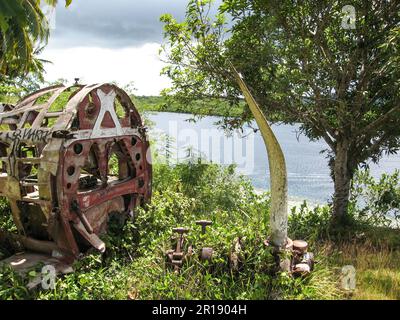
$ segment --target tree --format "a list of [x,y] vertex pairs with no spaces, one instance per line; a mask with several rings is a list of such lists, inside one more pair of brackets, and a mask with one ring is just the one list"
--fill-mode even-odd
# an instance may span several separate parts
[[7,78],[0,80],[0,103],[15,103],[19,100],[24,96],[35,91],[39,90],[44,83],[42,74],[33,72],[27,75],[11,79]]
[[[5,76],[12,78],[18,76],[24,75],[30,72],[43,72],[42,61],[35,57],[42,49],[42,45],[47,43],[49,32],[48,22],[40,6],[43,1],[37,0],[0,0],[0,75],[3,79]],[[57,0],[46,0],[45,3],[54,6],[57,4]],[[66,7],[70,4],[72,0],[66,0]]]
[[[325,151],[329,160],[334,189],[332,212],[336,222],[344,222],[347,217],[351,180],[358,167],[367,163],[369,159],[377,162],[384,153],[393,153],[399,150],[400,140],[400,2],[392,0],[354,0],[351,8],[346,1],[309,0],[302,1],[284,0],[225,0],[219,8],[219,13],[214,17],[210,17],[211,0],[190,1],[188,5],[185,20],[179,24],[171,15],[163,15],[166,44],[162,48],[168,64],[162,72],[172,79],[173,86],[164,93],[187,104],[196,99],[222,96],[234,106],[240,101],[241,93],[230,69],[230,62],[240,71],[259,105],[267,115],[279,116],[286,123],[301,122],[301,131],[312,140],[323,138],[328,147]],[[245,110],[242,123],[251,119],[250,112]]]

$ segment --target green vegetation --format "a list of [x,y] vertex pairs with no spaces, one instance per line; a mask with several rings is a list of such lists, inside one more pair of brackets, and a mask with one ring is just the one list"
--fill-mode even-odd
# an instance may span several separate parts
[[[352,1],[351,6],[356,14],[354,27],[348,25],[348,20],[354,20],[345,9],[349,3],[340,0],[334,1],[307,0],[303,1],[281,0],[226,0],[220,3],[216,14],[210,9],[214,0],[189,0],[183,21],[178,21],[170,14],[163,15],[165,41],[163,55],[168,63],[162,72],[172,80],[172,86],[164,91],[165,96],[187,105],[202,99],[212,99],[223,96],[232,106],[239,104],[242,93],[236,81],[232,65],[242,74],[253,96],[269,119],[271,114],[289,123],[296,122],[301,123],[301,131],[311,140],[322,139],[327,143],[326,153],[334,185],[332,213],[334,224],[346,224],[349,212],[349,198],[352,178],[359,167],[370,160],[377,162],[384,153],[396,153],[400,148],[400,106],[399,102],[400,76],[400,2],[379,0],[372,2],[368,0]],[[246,122],[249,117],[240,117],[235,124]]]
[[[384,300],[389,299],[400,300],[400,271],[399,266],[400,260],[399,243],[400,245],[398,234],[397,237],[397,242],[392,242],[383,240],[381,245],[373,244],[369,241],[365,239],[357,242],[344,242],[340,244],[325,244],[325,253],[329,258],[331,266],[353,265],[356,269],[357,273],[356,275],[357,287],[351,298],[358,300]],[[398,233],[398,230],[395,231],[387,229],[380,234],[383,236],[388,233]],[[398,246],[395,250],[393,245]]]
[[0,37],[2,45],[0,51],[0,80],[7,76],[14,77],[22,75],[32,71],[42,72],[43,70],[41,61],[35,57],[41,49],[40,45],[47,42],[48,36],[48,27],[46,18],[40,7],[40,1],[34,0],[18,0],[14,1],[0,0]]
[[[41,5],[44,3],[53,7],[57,5],[58,0],[0,0],[0,103],[15,103],[21,96],[39,89],[39,86],[44,83],[43,72],[44,74],[44,63],[48,63],[48,61],[38,58],[48,41],[49,35],[49,22],[42,9]],[[70,5],[73,0],[65,0],[66,7]]]
[[147,111],[170,112],[188,113],[202,116],[206,115],[228,117],[240,117],[244,111],[244,102],[234,107],[230,106],[226,101],[215,99],[211,101],[205,100],[199,100],[189,106],[175,101],[169,101],[165,96],[133,96],[132,99],[140,112]]
[[[255,193],[250,183],[242,178],[235,176],[233,167],[222,168],[215,165],[194,163],[190,164],[180,164],[173,168],[166,165],[155,165],[154,193],[152,203],[145,209],[140,210],[135,221],[127,224],[122,233],[118,231],[106,238],[108,249],[104,256],[94,253],[75,264],[76,272],[58,280],[56,289],[52,292],[25,292],[23,282],[16,282],[17,276],[9,272],[3,272],[0,293],[0,298],[87,299],[118,299],[138,295],[143,299],[169,299],[180,298],[219,299],[226,298],[265,299],[283,285],[288,290],[281,294],[293,294],[292,285],[306,297],[313,297],[314,290],[305,283],[290,280],[287,276],[283,275],[277,279],[272,278],[271,271],[274,264],[271,253],[264,246],[263,241],[268,233],[262,212],[268,212],[269,199],[268,195]],[[176,274],[166,266],[164,252],[173,247],[172,228],[177,226],[187,226],[192,228],[187,240],[198,248],[203,243],[216,249],[216,254],[211,264],[201,263],[195,254],[190,262],[184,265],[182,273]],[[243,249],[238,271],[231,270],[228,258],[237,237],[242,237]],[[203,239],[200,235],[199,227],[194,224],[197,219],[210,219],[215,223]],[[304,292],[299,289],[303,286],[308,289]],[[317,271],[312,278],[319,276]]]
[[[58,278],[55,290],[43,290],[27,291],[26,285],[30,277],[36,276],[40,270],[41,265],[25,279],[9,270],[2,270],[0,276],[0,299],[342,299],[347,297],[339,288],[339,270],[345,264],[354,264],[358,272],[359,285],[352,298],[375,298],[392,299],[399,298],[398,294],[400,271],[398,267],[400,260],[400,238],[397,231],[386,227],[374,228],[366,221],[357,220],[355,214],[352,227],[341,233],[341,238],[335,238],[330,228],[330,209],[326,206],[308,210],[306,203],[292,212],[289,222],[289,235],[293,238],[303,238],[308,240],[317,260],[315,271],[309,277],[293,279],[284,273],[274,276],[274,261],[270,250],[263,243],[268,234],[268,226],[263,213],[269,211],[269,194],[255,192],[249,181],[235,174],[234,166],[222,167],[193,160],[172,167],[165,164],[155,164],[154,169],[154,192],[151,204],[137,211],[136,218],[123,227],[111,226],[110,234],[106,236],[107,250],[104,255],[92,252],[74,264],[75,273]],[[166,264],[165,251],[175,246],[172,228],[178,226],[191,227],[186,242],[193,245],[195,255],[185,263],[181,272],[177,274]],[[196,254],[203,245],[213,247],[216,252],[211,263],[200,262]],[[233,268],[229,257],[239,237],[242,248],[238,260],[238,268]],[[203,238],[195,222],[199,219],[211,219],[214,224]],[[11,228],[10,213],[6,205],[2,202],[1,227]],[[381,239],[377,232],[394,233],[392,237],[385,236]]]
[[[38,59],[37,56],[41,51],[48,40],[49,34],[49,23],[40,5],[44,3],[53,6],[57,5],[57,0],[16,0],[12,1],[6,0],[0,0],[0,39],[1,43],[0,52],[0,82],[8,77],[12,78],[22,76],[31,72],[41,74],[43,71],[43,60]],[[71,4],[72,0],[65,0],[66,6]]]
[[[368,170],[357,172],[352,188],[351,197],[351,205],[355,208],[352,210],[358,213],[358,218],[364,220],[373,225],[388,226],[394,226],[399,227],[400,217],[400,170],[397,169],[392,175],[384,174],[378,179],[374,179]],[[362,201],[357,201],[358,199],[362,199]]]

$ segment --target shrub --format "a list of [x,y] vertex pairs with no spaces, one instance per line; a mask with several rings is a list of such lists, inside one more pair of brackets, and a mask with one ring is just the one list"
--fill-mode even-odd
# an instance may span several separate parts
[[292,208],[291,213],[288,220],[288,228],[290,237],[294,239],[302,239],[306,240],[310,242],[314,242],[318,240],[329,238],[330,229],[331,225],[331,211],[329,205],[321,206],[310,209],[305,201],[298,210],[296,207]]
[[356,219],[377,226],[399,226],[400,216],[400,171],[396,170],[393,174],[384,174],[378,179],[374,179],[371,175],[369,170],[357,171],[353,183],[351,197],[351,210],[354,214]]

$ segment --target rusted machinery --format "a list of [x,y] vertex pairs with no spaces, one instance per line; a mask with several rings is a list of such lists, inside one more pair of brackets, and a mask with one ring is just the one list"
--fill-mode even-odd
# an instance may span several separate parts
[[150,199],[152,174],[149,143],[141,117],[128,95],[122,89],[110,84],[97,85],[54,86],[40,90],[24,98],[14,108],[7,106],[0,113],[0,195],[8,198],[19,235],[10,235],[21,243],[26,249],[51,255],[64,261],[71,262],[82,252],[91,247],[104,252],[105,245],[99,236],[107,231],[107,225],[112,217],[123,217],[134,213],[135,208]]
[[15,106],[11,104],[1,103],[0,104],[0,113],[5,113],[3,112],[12,111],[10,110],[14,109]]
[[184,248],[185,234],[189,233],[189,228],[178,227],[173,229],[173,233],[174,232],[178,235],[176,241],[177,241],[175,250],[168,250],[167,252],[167,256],[171,265],[173,265],[176,272],[182,267],[183,261],[186,255],[185,256]]
[[[308,251],[308,243],[303,240],[292,240],[289,238],[287,238],[287,242],[285,248],[281,252],[288,256],[284,259],[280,259],[276,252],[274,254],[281,271],[285,271],[294,276],[302,276],[310,274],[313,271],[315,262],[313,253]],[[267,247],[271,246],[268,238],[263,244]],[[276,250],[274,247],[274,252]]]
[[[186,239],[186,235],[191,229],[182,227],[176,227],[178,228],[173,228],[173,232],[177,234],[176,239],[176,246],[175,250],[171,249],[166,251],[166,255],[167,261],[169,265],[173,266],[175,272],[178,272],[182,266],[184,261],[192,257],[196,249],[192,243],[187,246],[187,251],[185,252],[184,244]],[[198,250],[199,261],[211,261],[214,252],[213,248],[209,247],[203,247]],[[201,234],[203,239],[206,232],[206,227],[212,225],[211,221],[204,220],[196,221],[196,225],[201,226]]]
[[300,275],[309,274],[314,268],[314,255],[312,252],[308,252],[308,243],[303,240],[293,240],[293,246],[292,269],[292,273],[295,275]]

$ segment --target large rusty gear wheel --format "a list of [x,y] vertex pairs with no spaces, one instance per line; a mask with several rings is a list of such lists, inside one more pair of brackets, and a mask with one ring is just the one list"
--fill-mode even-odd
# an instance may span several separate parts
[[0,116],[0,155],[1,159],[0,186],[0,195],[5,196],[9,199],[15,224],[21,237],[33,240],[32,249],[39,251],[56,250],[60,255],[70,259],[76,258],[85,246],[90,245],[104,252],[105,246],[98,236],[106,231],[109,213],[119,212],[123,215],[134,212],[135,208],[149,201],[151,194],[152,168],[149,141],[140,115],[129,97],[124,91],[112,84],[86,86],[76,85],[71,87],[55,86],[43,89],[22,99],[14,108],[4,108]]

